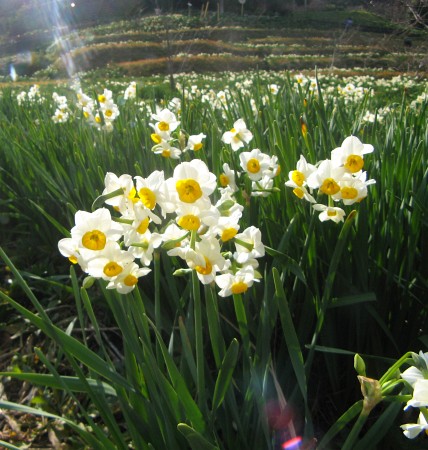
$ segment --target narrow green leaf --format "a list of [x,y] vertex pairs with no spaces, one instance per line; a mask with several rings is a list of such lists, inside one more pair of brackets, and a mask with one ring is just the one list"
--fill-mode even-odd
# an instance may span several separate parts
[[[56,380],[56,377],[50,374],[26,373],[4,372],[0,372],[0,377],[8,377],[52,388],[57,389],[63,389],[64,386]],[[114,397],[118,396],[116,390],[108,384],[95,379],[87,378],[86,381],[90,388],[99,392],[105,395],[109,395]],[[76,392],[88,392],[88,388],[78,377],[66,376],[61,376],[62,383],[71,391]]]
[[219,447],[213,445],[208,441],[199,433],[197,431],[186,424],[182,423],[177,425],[178,431],[184,435],[190,445],[193,450],[219,450]]
[[215,386],[212,404],[212,411],[214,412],[222,403],[224,399],[226,393],[230,385],[232,379],[232,375],[236,365],[239,349],[239,344],[237,340],[233,339],[228,349],[222,362]]

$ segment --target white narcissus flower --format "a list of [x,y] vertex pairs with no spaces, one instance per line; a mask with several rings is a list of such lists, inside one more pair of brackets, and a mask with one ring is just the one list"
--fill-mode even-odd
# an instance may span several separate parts
[[297,162],[296,169],[289,172],[288,177],[289,175],[289,181],[285,182],[286,186],[295,187],[301,187],[307,185],[307,179],[312,173],[316,171],[316,167],[313,165],[308,163],[305,158],[301,154],[299,161]]
[[223,172],[219,177],[219,181],[222,188],[225,188],[229,186],[233,192],[239,191],[238,190],[238,188],[236,184],[236,180],[235,177],[240,175],[240,173],[239,172],[235,173],[235,171],[231,169],[227,163],[223,163]]
[[362,172],[359,177],[352,176],[351,174],[345,174],[341,181],[339,181],[340,191],[336,194],[332,195],[332,198],[336,201],[342,200],[345,205],[351,205],[355,203],[363,200],[367,195],[367,186],[375,183],[375,180],[370,180],[366,181],[366,172]]
[[149,266],[153,258],[153,254],[155,249],[161,245],[163,238],[161,234],[157,233],[153,233],[148,230],[145,233],[138,236],[138,241],[131,244],[128,250],[135,258],[139,258],[141,263],[146,266]]
[[169,142],[162,140],[160,144],[155,145],[152,149],[153,153],[158,154],[159,154],[165,158],[178,159],[180,158],[182,151],[176,147],[173,147]]
[[270,191],[273,187],[273,178],[269,175],[264,175],[260,180],[252,182],[252,189],[251,196],[256,197],[266,197],[270,195],[271,193]]
[[169,210],[167,206],[166,192],[166,188],[164,176],[164,172],[155,170],[146,178],[139,176],[135,176],[137,194],[142,204],[148,209],[153,210],[158,204],[161,209],[162,214],[165,218],[167,212],[173,212],[173,209]]
[[107,289],[116,289],[118,293],[122,294],[126,294],[132,291],[135,287],[138,282],[139,278],[146,275],[152,270],[146,267],[141,268],[135,263],[133,262],[124,267],[122,272],[107,284]]
[[323,160],[319,165],[316,170],[309,175],[307,179],[307,186],[311,189],[319,189],[323,193],[327,195],[332,195],[337,194],[340,190],[339,182],[343,177],[345,173],[345,169],[342,167],[337,167],[332,164],[331,160]]
[[[415,384],[417,380],[421,380],[425,379],[425,378],[422,372],[417,367],[413,366],[411,366],[402,373],[401,376],[403,379],[413,387],[414,387]],[[421,350],[419,353],[419,357],[421,361],[423,361],[425,365],[427,370],[428,370],[428,352],[424,354]]]
[[271,159],[269,155],[263,153],[258,149],[254,149],[250,152],[243,152],[239,155],[240,163],[241,167],[247,174],[249,178],[253,181],[257,181],[262,179],[265,171],[268,171],[271,163]]
[[236,272],[235,274],[231,273],[227,273],[219,275],[214,279],[216,283],[220,289],[219,294],[220,296],[225,297],[235,294],[240,294],[244,293],[253,285],[254,281],[260,281],[255,278],[255,272],[253,266],[245,266]]
[[265,249],[264,245],[261,240],[261,231],[257,228],[253,226],[250,226],[241,233],[237,234],[235,237],[235,241],[236,251],[234,255],[235,260],[240,264],[245,264],[251,259],[262,257],[265,255]]
[[173,113],[167,109],[163,109],[158,113],[152,114],[152,118],[158,122],[154,125],[156,129],[162,132],[170,132],[174,131],[178,127],[180,123],[177,119],[174,113]]
[[91,213],[84,211],[77,211],[75,215],[75,225],[71,230],[71,237],[77,240],[80,247],[96,251],[103,250],[108,241],[118,241],[123,234],[123,229],[121,225],[113,221],[109,210],[105,208],[101,208]]
[[87,271],[88,274],[96,278],[101,278],[105,280],[110,281],[119,275],[127,265],[133,262],[134,256],[130,253],[128,251],[122,250],[117,242],[108,242],[103,250],[99,254],[99,255],[88,262]]
[[420,433],[424,431],[428,434],[428,424],[426,419],[422,412],[420,412],[417,423],[412,423],[401,425],[402,430],[403,428],[403,433],[407,438],[412,439],[416,438]]
[[202,140],[206,137],[206,135],[202,133],[201,133],[197,135],[191,135],[189,136],[187,144],[183,151],[191,150],[194,151],[199,151],[203,146]]
[[331,207],[321,204],[314,204],[313,207],[316,210],[321,212],[319,216],[320,221],[322,222],[330,220],[336,223],[343,222],[344,220],[345,212],[343,209],[336,207]]
[[138,201],[138,198],[135,198],[136,191],[134,185],[131,175],[125,174],[118,176],[111,172],[107,172],[104,180],[105,188],[102,193],[102,195],[107,195],[113,192],[121,189],[123,193],[115,196],[109,199],[105,200],[105,203],[118,209],[122,214],[126,209],[127,204],[129,201],[133,202]]
[[126,89],[124,93],[124,98],[125,100],[132,99],[136,98],[136,83],[135,81],[131,81],[129,85]]
[[413,386],[413,395],[412,399],[408,401],[404,409],[406,410],[410,407],[418,407],[416,408],[424,407],[424,408],[428,407],[428,379],[417,379]]
[[363,144],[356,136],[349,136],[343,141],[342,146],[331,151],[331,158],[333,166],[337,167],[342,166],[350,173],[355,173],[360,171],[364,165],[363,155],[369,153],[373,152],[374,148],[371,144]]
[[238,119],[234,124],[232,129],[224,133],[222,137],[222,141],[227,144],[231,145],[233,151],[237,151],[252,140],[253,134],[247,128],[245,123],[243,119]]
[[177,202],[181,202],[191,204],[198,202],[198,207],[202,203],[206,210],[211,204],[208,196],[212,194],[216,187],[216,176],[210,172],[208,168],[204,162],[198,159],[195,159],[189,162],[184,162],[175,167],[172,178],[166,181],[168,192],[171,199],[175,198]]

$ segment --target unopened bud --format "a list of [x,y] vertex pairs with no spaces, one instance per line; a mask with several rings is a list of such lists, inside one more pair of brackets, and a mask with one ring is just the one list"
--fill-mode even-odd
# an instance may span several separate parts
[[366,374],[366,368],[365,363],[361,356],[359,354],[355,354],[354,359],[354,367],[356,371],[358,374],[359,375],[365,376]]
[[95,278],[91,276],[87,276],[83,281],[82,286],[84,289],[88,289],[92,287],[95,281]]

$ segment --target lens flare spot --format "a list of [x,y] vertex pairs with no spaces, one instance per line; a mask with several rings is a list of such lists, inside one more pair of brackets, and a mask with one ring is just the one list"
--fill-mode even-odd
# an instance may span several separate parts
[[296,437],[289,440],[282,444],[282,449],[284,450],[297,449],[299,448],[302,441],[302,438],[300,437]]

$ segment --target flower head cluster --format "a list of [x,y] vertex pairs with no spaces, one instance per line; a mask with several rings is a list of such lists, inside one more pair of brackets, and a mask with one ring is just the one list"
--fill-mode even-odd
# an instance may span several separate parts
[[37,103],[41,104],[44,103],[45,99],[46,98],[41,95],[39,85],[35,85],[31,86],[28,92],[24,91],[21,91],[17,96],[17,101],[18,105],[23,105],[21,104],[28,103],[33,104]]
[[107,172],[105,179],[105,188],[101,197],[109,207],[120,216],[114,217],[107,206],[90,213],[79,210],[75,216],[75,225],[71,230],[71,237],[62,239],[58,244],[60,252],[74,263],[78,263],[84,271],[94,278],[100,278],[108,282],[107,288],[123,293],[131,292],[140,278],[150,272],[149,266],[157,249],[162,245],[169,255],[181,258],[187,266],[187,270],[194,270],[202,284],[216,283],[220,288],[220,295],[226,296],[245,292],[260,276],[257,271],[258,263],[257,259],[264,256],[265,252],[260,230],[252,226],[241,231],[240,223],[243,207],[234,200],[232,188],[221,188],[219,201],[212,203],[211,196],[217,188],[217,178],[200,159],[179,163],[170,178],[166,179],[163,171],[155,171],[146,178],[126,174],[119,176]]
[[67,98],[65,96],[61,96],[54,92],[52,96],[53,100],[56,105],[56,109],[54,114],[52,117],[53,122],[56,123],[63,123],[67,122],[70,116],[70,113],[67,102]]
[[112,96],[112,90],[104,89],[102,94],[98,95],[96,100],[83,93],[80,88],[77,92],[77,106],[82,110],[83,116],[88,124],[99,130],[109,131],[113,131],[113,123],[120,113],[118,107],[114,102]]
[[427,410],[428,406],[428,353],[423,353],[422,351],[418,354],[413,354],[414,365],[405,370],[401,375],[401,376],[413,390],[412,398],[408,401],[404,409],[412,408],[419,408],[420,412],[416,423],[409,423],[401,426],[406,437],[410,439],[416,438],[420,433],[424,432],[428,434],[428,414]]
[[[351,205],[364,199],[367,195],[367,186],[374,184],[375,180],[367,180],[367,173],[362,170],[364,166],[364,155],[373,152],[373,146],[369,144],[364,144],[354,136],[349,136],[343,141],[342,145],[331,152],[331,158],[319,162],[315,165],[309,164],[302,155],[298,161],[296,169],[289,172],[289,179],[284,185],[293,188],[293,192],[298,198],[303,199],[313,204],[313,208],[320,213],[319,217],[321,221],[331,220],[337,223],[344,220],[345,212],[342,208],[333,205],[341,201],[345,205]],[[328,199],[328,205],[318,203],[314,196],[314,190],[318,190],[318,194],[325,194]]]

